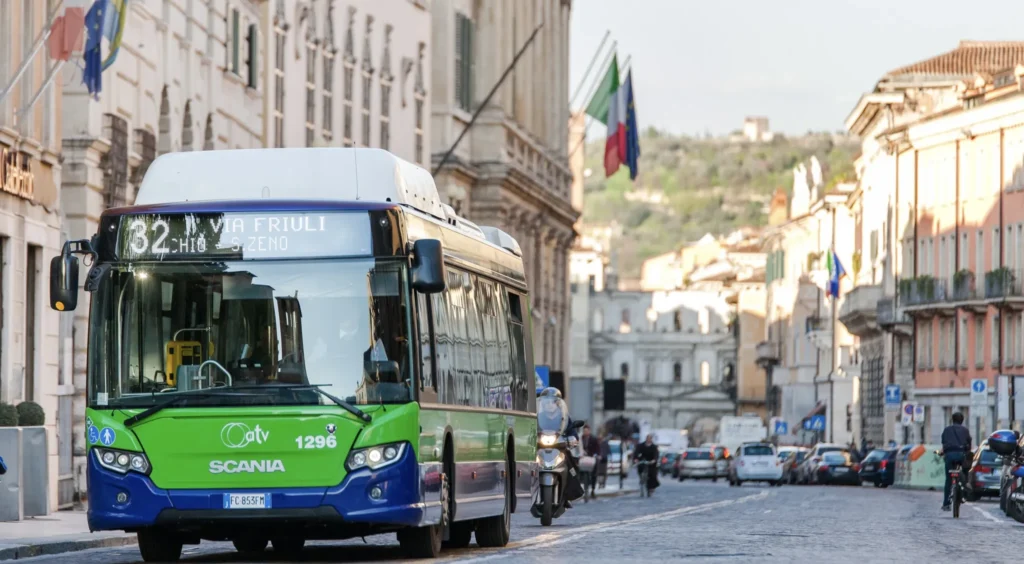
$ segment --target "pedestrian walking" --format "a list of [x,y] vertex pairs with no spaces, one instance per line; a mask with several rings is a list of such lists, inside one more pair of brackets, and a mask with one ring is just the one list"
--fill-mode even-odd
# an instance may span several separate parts
[[[599,442],[596,437],[592,435],[589,425],[584,425],[581,440],[581,445],[584,455],[580,460],[580,468],[582,475],[582,482],[584,489],[584,500],[585,502],[596,497],[595,492],[597,480],[598,466],[599,460],[602,455],[602,446]],[[589,498],[586,492],[589,487]]]

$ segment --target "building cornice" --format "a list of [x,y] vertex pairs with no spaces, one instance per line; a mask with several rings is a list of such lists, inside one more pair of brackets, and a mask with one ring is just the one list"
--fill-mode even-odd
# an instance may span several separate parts
[[923,149],[953,142],[958,140],[996,132],[1003,128],[1024,125],[1024,93],[1017,93],[1002,99],[990,101],[978,107],[929,118],[908,128],[907,137],[911,146],[916,149]]
[[871,126],[874,122],[878,113],[882,106],[902,104],[905,102],[905,94],[902,90],[897,92],[873,92],[862,95],[856,106],[846,119],[844,124],[847,131],[855,135],[862,136]]

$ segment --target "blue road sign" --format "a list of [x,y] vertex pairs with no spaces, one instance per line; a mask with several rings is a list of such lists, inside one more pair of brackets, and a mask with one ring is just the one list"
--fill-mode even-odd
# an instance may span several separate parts
[[544,365],[540,365],[535,367],[537,393],[539,393],[545,388],[549,386],[549,378],[550,368]]
[[972,383],[972,391],[976,393],[984,393],[986,390],[987,384],[986,380],[982,379],[974,379]]
[[824,415],[816,415],[806,420],[805,419],[803,426],[805,430],[820,431],[824,431],[826,424],[826,420]]
[[788,425],[786,421],[780,420],[776,420],[774,427],[774,435],[784,435],[788,434]]
[[887,385],[885,389],[885,404],[890,405],[899,405],[901,402],[901,390],[899,385]]

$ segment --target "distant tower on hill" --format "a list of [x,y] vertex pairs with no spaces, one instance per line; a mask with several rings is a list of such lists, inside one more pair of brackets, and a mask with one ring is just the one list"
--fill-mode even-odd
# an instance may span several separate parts
[[773,135],[769,129],[769,122],[767,117],[758,116],[744,118],[743,135],[748,141],[756,143],[761,142],[767,142],[773,140]]

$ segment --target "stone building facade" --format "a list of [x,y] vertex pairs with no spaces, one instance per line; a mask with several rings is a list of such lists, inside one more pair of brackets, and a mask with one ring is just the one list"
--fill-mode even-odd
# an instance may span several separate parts
[[59,315],[48,307],[48,258],[59,253],[61,242],[61,203],[58,192],[62,170],[60,162],[61,90],[53,79],[59,66],[47,57],[45,49],[36,50],[38,39],[47,22],[53,3],[36,0],[0,0],[0,402],[14,405],[31,400],[44,408],[48,445],[48,504],[51,511],[71,501],[71,398],[73,390],[68,357],[58,354],[62,333]]
[[540,0],[536,2],[482,2],[470,0],[433,0],[430,4],[432,15],[432,162],[436,165],[470,122],[472,116],[540,22],[545,23],[517,65],[480,114],[478,119],[435,178],[440,192],[460,215],[480,224],[496,226],[513,235],[522,246],[531,293],[535,363],[556,370],[569,370],[568,346],[570,326],[569,255],[576,233],[573,227],[579,215],[571,199],[572,175],[569,166],[569,23],[572,4],[569,0]]
[[264,3],[269,10],[264,29],[268,56],[264,59],[265,97],[264,119],[268,147],[354,146],[384,148],[407,160],[425,167],[430,165],[430,141],[431,13],[425,0],[273,0]]
[[[149,165],[158,155],[174,151],[249,148],[264,147],[264,83],[262,79],[264,52],[260,29],[270,7],[261,1],[219,1],[169,0],[162,2],[129,2],[122,46],[115,63],[103,74],[103,88],[97,100],[83,86],[80,68],[65,64],[63,78],[63,170],[60,195],[65,218],[65,237],[84,240],[96,232],[100,215],[105,208],[130,205]],[[86,487],[85,399],[89,294],[82,291],[73,319],[74,449],[75,490],[84,494]],[[81,273],[83,283],[88,269],[82,268]]]

